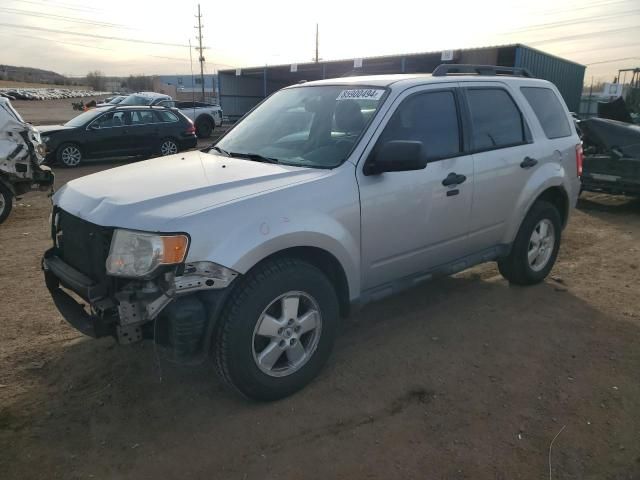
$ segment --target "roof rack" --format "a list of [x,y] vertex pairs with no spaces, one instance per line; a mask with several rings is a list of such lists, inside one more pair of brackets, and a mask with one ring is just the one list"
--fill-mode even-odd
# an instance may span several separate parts
[[520,67],[507,67],[491,65],[454,64],[441,64],[434,69],[431,75],[437,77],[451,75],[458,75],[469,74],[493,76],[498,75],[504,75],[526,77],[533,78],[532,74],[528,69]]

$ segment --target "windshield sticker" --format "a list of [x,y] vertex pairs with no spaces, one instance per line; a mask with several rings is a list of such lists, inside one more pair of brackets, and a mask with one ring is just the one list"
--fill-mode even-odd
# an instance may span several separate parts
[[384,90],[380,89],[352,89],[350,90],[345,90],[341,91],[336,100],[340,101],[341,100],[379,100],[382,96],[384,94]]

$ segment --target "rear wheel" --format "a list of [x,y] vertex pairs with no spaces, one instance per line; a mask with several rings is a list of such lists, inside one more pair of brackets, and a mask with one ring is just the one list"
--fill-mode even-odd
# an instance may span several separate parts
[[212,120],[208,118],[199,118],[196,123],[196,133],[199,138],[209,138],[214,130],[214,124]]
[[551,203],[544,201],[537,201],[531,208],[524,220],[519,230],[509,255],[497,262],[501,274],[511,283],[519,285],[529,285],[539,283],[549,274],[556,260],[559,248],[561,236],[561,219],[558,210]]
[[0,182],[0,224],[4,222],[9,215],[12,209],[13,203],[13,194],[5,185]]
[[57,153],[57,161],[67,167],[71,168],[76,167],[81,163],[82,159],[82,152],[80,148],[77,144],[71,143],[65,143],[58,148]]
[[275,400],[289,395],[304,387],[317,375],[327,360],[335,339],[339,318],[338,300],[333,286],[322,272],[311,264],[295,259],[284,258],[268,261],[247,275],[232,296],[221,318],[215,342],[215,356],[217,369],[223,380],[247,397],[259,400]]
[[160,155],[164,156],[171,155],[178,153],[178,146],[175,140],[171,138],[165,138],[160,141],[159,151]]

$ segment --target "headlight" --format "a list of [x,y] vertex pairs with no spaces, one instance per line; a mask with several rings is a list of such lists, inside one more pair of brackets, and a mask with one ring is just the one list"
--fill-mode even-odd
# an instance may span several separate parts
[[154,234],[127,230],[117,229],[114,234],[111,242],[109,255],[106,262],[106,272],[111,275],[125,277],[143,277],[151,273],[161,265],[175,265],[183,262],[186,256],[189,242],[189,238],[185,234],[171,235]]

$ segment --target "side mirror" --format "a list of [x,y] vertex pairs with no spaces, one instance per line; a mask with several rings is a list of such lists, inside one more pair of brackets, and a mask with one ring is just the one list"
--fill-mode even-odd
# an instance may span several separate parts
[[96,130],[100,129],[100,127],[97,123],[95,123],[93,124],[89,127],[91,130]]
[[427,165],[427,161],[422,142],[418,141],[398,140],[393,140],[385,143],[380,147],[374,151],[374,155],[369,160],[365,166],[364,174],[371,175],[387,172],[411,171],[424,169]]

